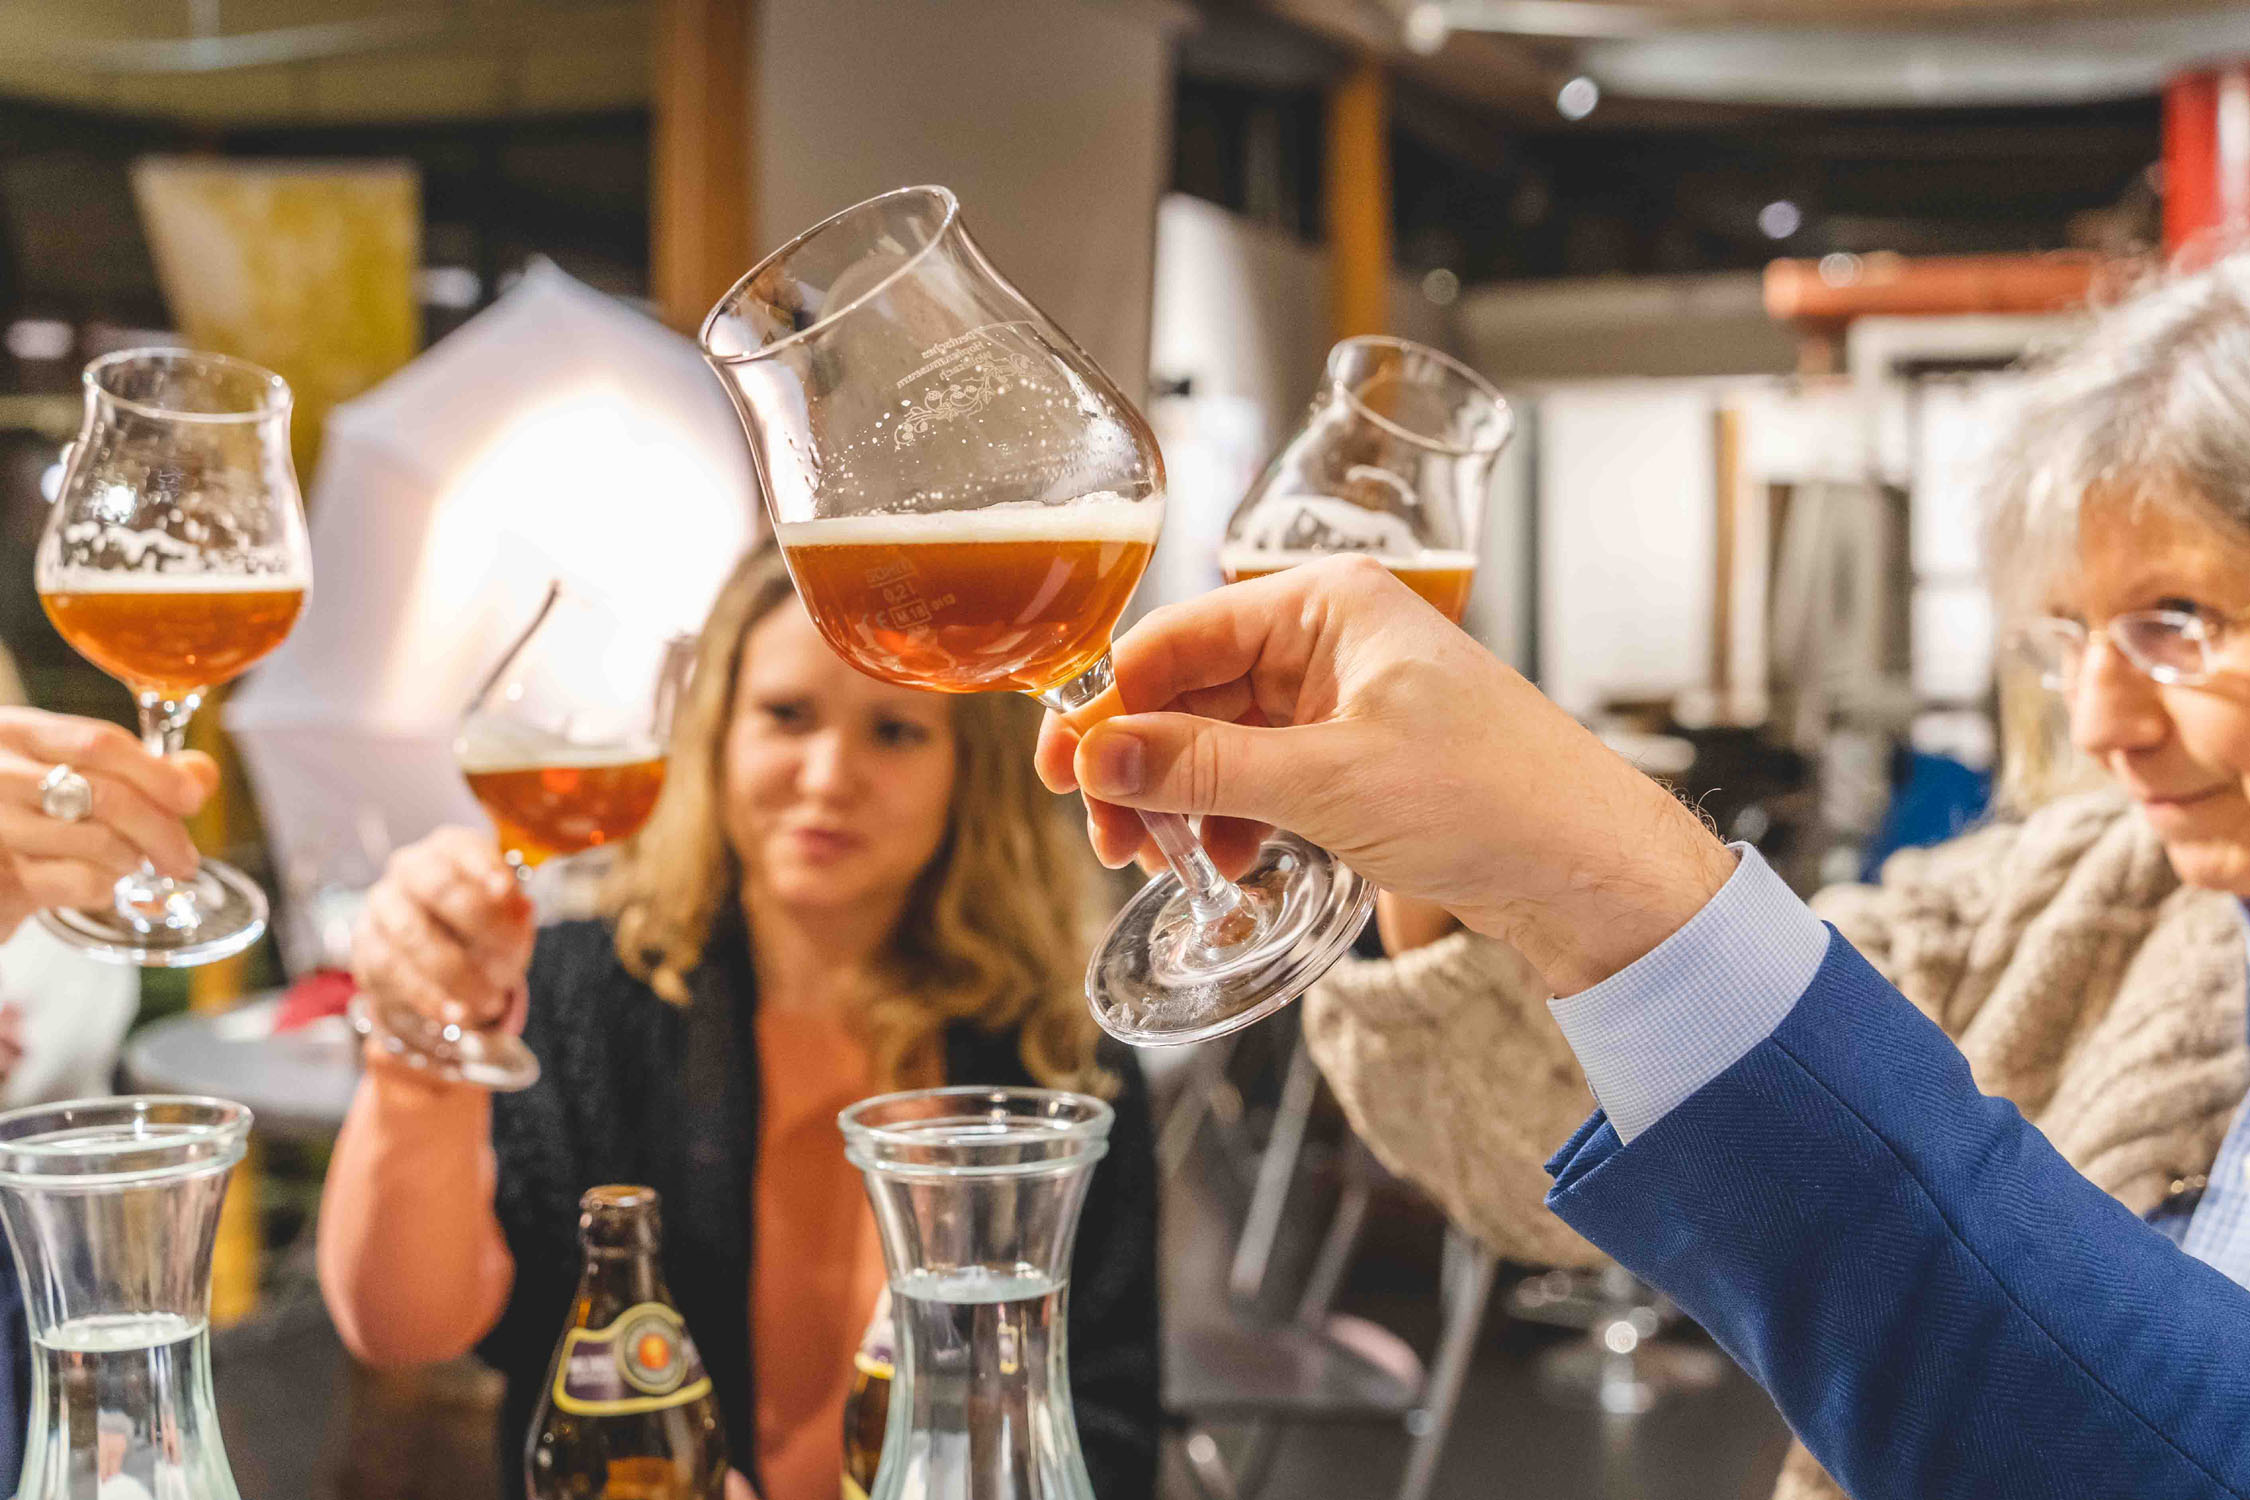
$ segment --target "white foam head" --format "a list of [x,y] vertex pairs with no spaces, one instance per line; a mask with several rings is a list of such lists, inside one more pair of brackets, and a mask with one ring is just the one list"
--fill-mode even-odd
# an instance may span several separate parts
[[1394,573],[1453,571],[1475,571],[1478,561],[1476,553],[1463,550],[1424,549],[1408,556],[1285,549],[1269,549],[1236,543],[1222,548],[1221,567],[1227,574],[1263,574],[1321,561],[1334,556],[1371,555]]
[[65,569],[39,572],[35,586],[43,594],[165,594],[274,593],[306,590],[310,585],[304,577],[278,573],[262,574],[173,572],[156,573],[127,570]]
[[472,724],[466,725],[453,746],[456,763],[466,775],[542,769],[603,769],[636,765],[663,758],[663,749],[649,741],[604,745],[583,745],[513,727]]
[[1161,526],[1163,505],[1153,500],[1138,501],[1112,497],[1088,498],[1061,505],[1008,504],[961,511],[871,514],[778,523],[776,536],[783,547],[907,545],[1094,541],[1154,543]]

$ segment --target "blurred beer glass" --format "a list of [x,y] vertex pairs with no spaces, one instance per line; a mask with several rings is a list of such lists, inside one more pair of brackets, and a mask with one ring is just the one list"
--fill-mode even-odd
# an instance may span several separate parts
[[[134,692],[143,741],[156,753],[176,752],[207,691],[236,677],[281,644],[299,617],[311,588],[311,562],[289,442],[291,391],[281,377],[242,360],[179,349],[133,349],[96,359],[84,371],[85,413],[36,553],[35,583],[46,613],[67,643]],[[108,908],[44,912],[42,922],[62,940],[102,957],[157,967],[200,965],[241,951],[265,931],[269,903],[255,884],[232,866],[206,858],[193,878],[177,882],[146,868],[120,882]]]
[[1441,352],[1404,339],[1372,336],[1347,339],[1331,349],[1322,387],[1302,423],[1232,513],[1221,555],[1222,570],[1231,584],[1326,556],[1356,553],[1373,557],[1456,624],[1462,619],[1473,586],[1483,512],[1495,462],[1512,433],[1512,414],[1501,395],[1477,373]]
[[[1164,468],[1148,425],[1095,363],[993,267],[963,226],[957,200],[943,188],[907,188],[858,204],[800,236],[746,274],[705,319],[700,342],[742,415],[774,525],[805,606],[835,650],[862,670],[889,681],[951,693],[1013,688],[1063,712],[1088,706],[1110,686],[1109,638],[1152,553],[1162,518]],[[1239,884],[1221,876],[1183,818],[1148,814],[1148,826],[1173,867],[1130,902],[1096,951],[1087,978],[1094,1014],[1114,1036],[1142,1045],[1190,1042],[1243,1026],[1292,999],[1332,964],[1363,924],[1373,891],[1329,855],[1287,834],[1275,835]]]
[[[637,833],[651,815],[664,783],[670,723],[693,660],[694,639],[628,625],[600,604],[556,582],[550,586],[538,613],[475,697],[454,742],[455,755],[470,789],[493,820],[504,858],[522,881],[545,860],[617,844]],[[435,1075],[505,1092],[527,1087],[540,1076],[536,1056],[513,1034],[443,1024],[402,1003],[377,1003],[363,994],[354,1000],[354,1022],[396,1058]]]

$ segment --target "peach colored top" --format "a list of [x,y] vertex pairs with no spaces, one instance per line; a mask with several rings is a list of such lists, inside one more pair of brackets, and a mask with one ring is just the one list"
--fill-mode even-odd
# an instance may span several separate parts
[[846,1161],[836,1113],[874,1092],[867,1053],[837,1016],[760,1009],[756,1021],[761,1080],[761,1119],[753,1218],[755,1245],[751,1293],[759,1465],[764,1500],[837,1500],[841,1487],[844,1403],[852,1380],[854,1356],[886,1280],[876,1228],[859,1172]]
[[[884,1283],[880,1246],[859,1174],[845,1161],[836,1112],[871,1093],[869,1059],[839,1019],[761,1010],[757,1022],[762,1098],[758,1178],[753,1188],[752,1349],[758,1404],[755,1419],[764,1500],[839,1500],[843,1460],[842,1412],[858,1347]],[[380,1061],[370,1065],[338,1142],[319,1223],[322,1292],[347,1345],[379,1366],[416,1364],[458,1356],[498,1320],[513,1281],[513,1263],[493,1208],[496,1172],[489,1140],[490,1096],[477,1089],[434,1083]]]

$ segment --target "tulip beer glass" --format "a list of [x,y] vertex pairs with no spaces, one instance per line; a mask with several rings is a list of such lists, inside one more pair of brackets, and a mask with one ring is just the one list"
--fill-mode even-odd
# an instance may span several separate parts
[[[701,346],[729,389],[747,431],[767,504],[803,603],[832,646],[859,669],[886,680],[938,691],[1020,690],[1059,712],[1086,708],[1112,684],[1108,642],[1159,535],[1164,485],[1163,465],[1147,423],[1089,357],[996,271],[963,226],[958,202],[943,188],[908,188],[858,204],[802,235],[746,274],[704,321]],[[1174,872],[1147,885],[1112,925],[1088,969],[1089,998],[1103,1027],[1138,1045],[1186,1043],[1235,1029],[1288,1002],[1328,968],[1364,925],[1373,890],[1329,855],[1291,835],[1277,833],[1240,883],[1226,881],[1179,816],[1145,815]]]
[[1230,584],[1325,556],[1355,553],[1372,556],[1456,624],[1462,619],[1473,584],[1481,519],[1494,463],[1512,433],[1512,414],[1496,390],[1472,370],[1434,349],[1402,339],[1360,336],[1335,345],[1327,361],[1324,384],[1300,427],[1237,506],[1228,525],[1220,563]]
[[[468,785],[495,825],[503,856],[522,881],[544,860],[619,843],[635,834],[652,814],[664,781],[670,721],[692,661],[693,639],[632,627],[593,601],[554,583],[532,622],[478,693],[454,741],[454,752]],[[537,1059],[517,1036],[441,1023],[402,1003],[375,1003],[362,992],[353,1001],[353,1022],[396,1059],[435,1075],[507,1092],[527,1087],[540,1076]]]
[[[154,753],[176,752],[206,691],[235,677],[279,646],[297,620],[311,588],[311,558],[289,443],[291,392],[277,375],[241,360],[177,349],[136,349],[96,359],[84,370],[85,414],[35,557],[35,583],[45,611],[64,641],[134,692],[143,740]],[[145,868],[119,882],[109,907],[45,912],[41,920],[58,938],[99,956],[156,967],[207,963],[247,948],[265,929],[269,904],[255,884],[229,865],[206,858],[193,878],[176,882]]]

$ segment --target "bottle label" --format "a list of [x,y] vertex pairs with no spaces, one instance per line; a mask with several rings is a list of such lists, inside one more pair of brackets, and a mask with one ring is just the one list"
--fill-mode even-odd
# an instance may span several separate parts
[[555,1376],[553,1396],[557,1408],[575,1415],[630,1415],[685,1405],[710,1394],[711,1385],[699,1355],[676,1311],[658,1302],[634,1305],[603,1329],[567,1329]]

